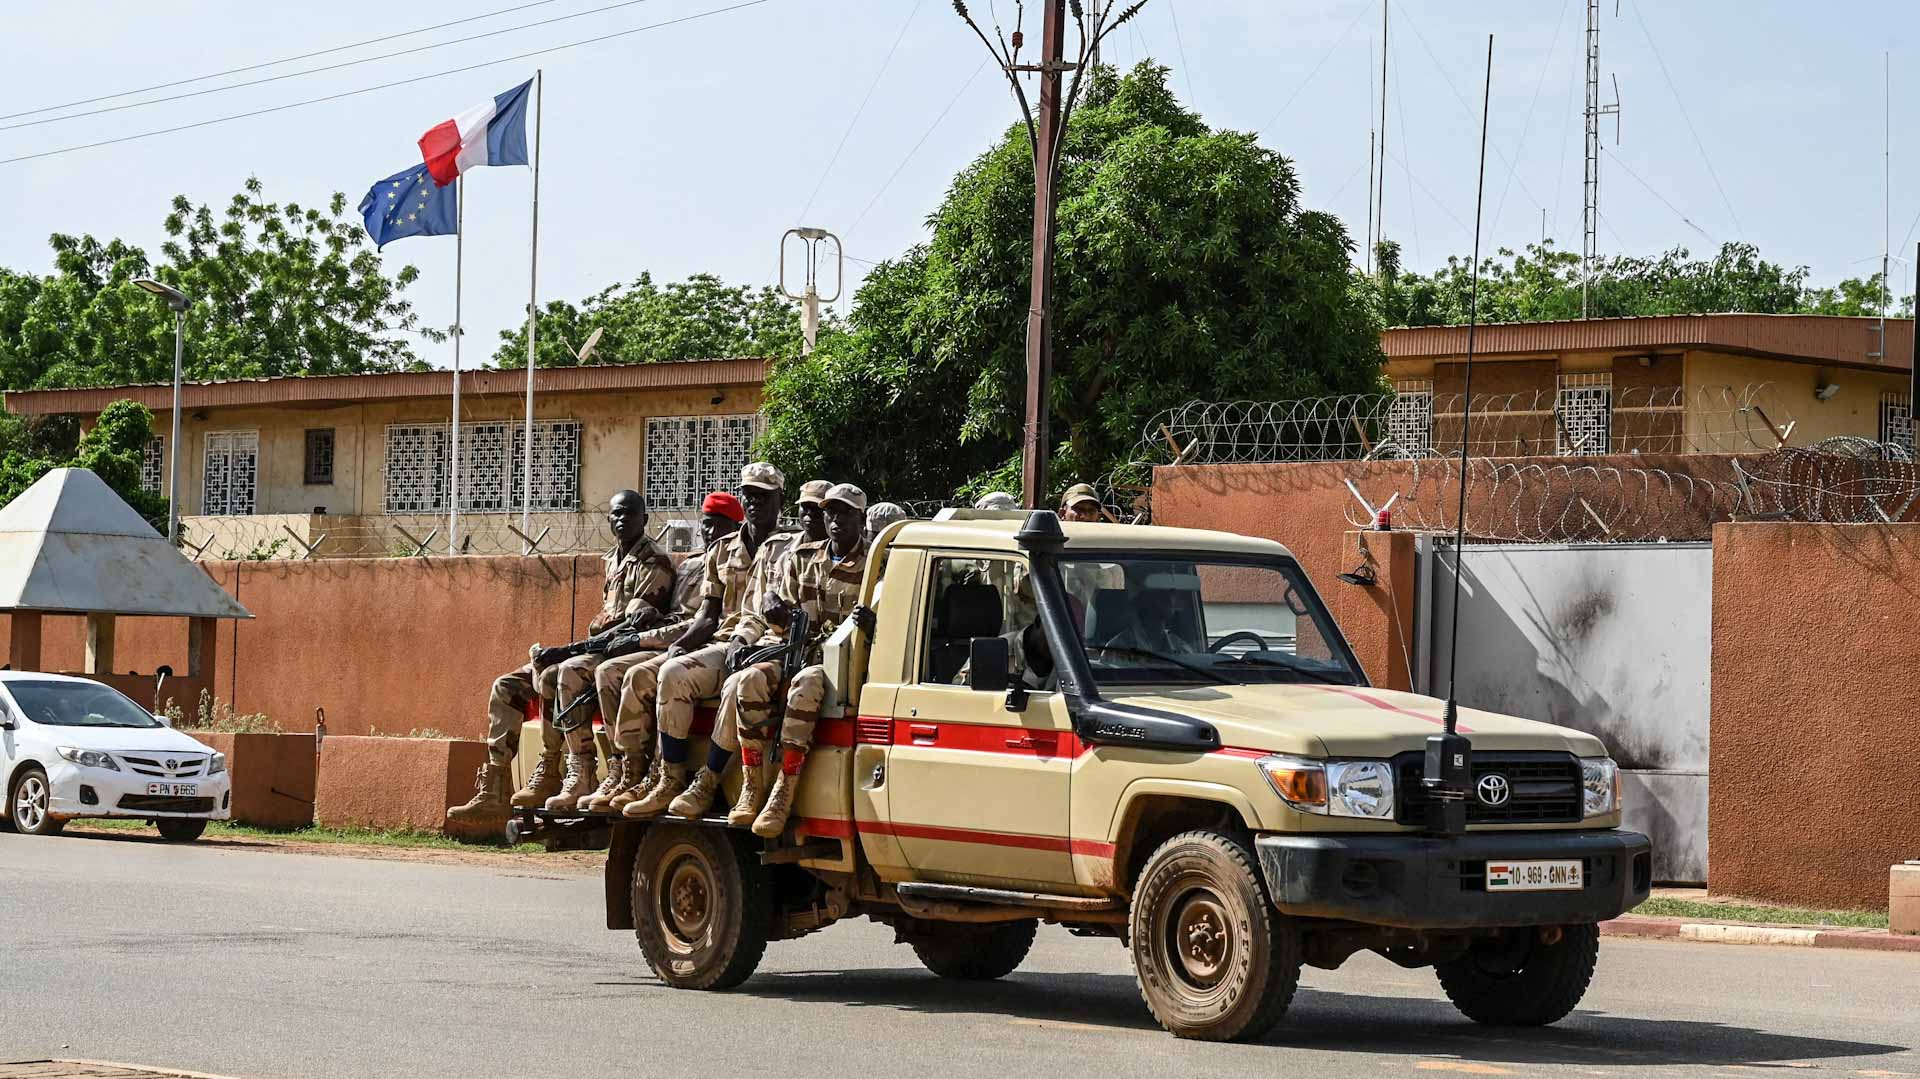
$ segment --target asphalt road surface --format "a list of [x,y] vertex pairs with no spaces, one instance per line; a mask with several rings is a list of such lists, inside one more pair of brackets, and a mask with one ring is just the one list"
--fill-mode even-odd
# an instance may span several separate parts
[[777,1074],[787,1079],[980,1074],[1008,1077],[1247,1075],[1373,1076],[1402,1074],[1733,1075],[1780,1067],[1875,1077],[1920,1073],[1920,955],[1607,939],[1596,981],[1577,1014],[1544,1031],[1499,1031],[1471,1026],[1449,1007],[1430,974],[1359,956],[1337,972],[1309,970],[1286,1022],[1262,1045],[1213,1045],[1178,1041],[1158,1030],[1138,997],[1126,955],[1117,944],[1044,928],[1025,967],[1001,983],[963,984],[934,979],[884,927],[860,920],[771,948],[757,975],[731,994],[666,990],[646,971],[630,934],[602,930],[599,878],[545,873],[536,858],[519,870],[180,846],[122,837],[32,838],[0,833],[0,1062],[53,1058],[109,1060],[235,1076],[588,1076]]

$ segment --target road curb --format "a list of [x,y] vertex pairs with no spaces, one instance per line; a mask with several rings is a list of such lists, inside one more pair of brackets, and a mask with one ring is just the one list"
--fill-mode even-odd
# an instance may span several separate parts
[[1626,916],[1599,924],[1602,934],[1606,936],[1688,940],[1698,942],[1920,953],[1920,936],[1895,936],[1884,930],[1856,929],[1824,929],[1801,926],[1781,926],[1725,922],[1695,922],[1674,918]]

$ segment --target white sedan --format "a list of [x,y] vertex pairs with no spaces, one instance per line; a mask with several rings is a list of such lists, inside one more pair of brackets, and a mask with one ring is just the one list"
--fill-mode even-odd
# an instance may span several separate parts
[[202,835],[207,821],[230,817],[231,786],[224,756],[176,730],[115,689],[85,678],[28,672],[0,672],[0,778],[4,778],[6,797],[0,811],[19,832],[37,835],[57,834],[69,819],[84,817],[138,818],[153,822],[165,840],[190,841]]

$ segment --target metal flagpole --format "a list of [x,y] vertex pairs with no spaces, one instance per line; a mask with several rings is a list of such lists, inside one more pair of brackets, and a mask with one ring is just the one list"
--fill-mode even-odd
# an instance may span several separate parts
[[531,511],[533,489],[534,427],[534,399],[536,356],[538,220],[541,114],[543,73],[537,68],[534,84],[535,124],[532,169],[532,226],[530,252],[529,298],[527,321],[527,368],[523,468],[523,516],[521,528],[524,553],[531,553],[531,542],[525,538],[532,536]]
[[458,554],[458,517],[460,448],[459,443],[461,371],[460,351],[463,332],[461,307],[464,229],[464,182],[456,177],[456,306],[453,330],[454,339],[452,409],[450,446],[448,555]]

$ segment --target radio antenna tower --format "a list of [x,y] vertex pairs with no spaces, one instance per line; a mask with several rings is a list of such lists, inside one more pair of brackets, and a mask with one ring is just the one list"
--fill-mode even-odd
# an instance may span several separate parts
[[[1602,106],[1600,98],[1599,41],[1599,0],[1587,0],[1586,53],[1585,142],[1584,201],[1582,267],[1582,319],[1590,317],[1590,285],[1597,254],[1597,233],[1599,218],[1600,119],[1610,114],[1616,120],[1616,145],[1620,140],[1619,122],[1620,104],[1617,76],[1613,79],[1614,103]],[[1616,0],[1616,18],[1619,13]]]

